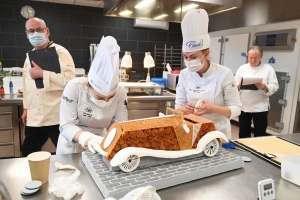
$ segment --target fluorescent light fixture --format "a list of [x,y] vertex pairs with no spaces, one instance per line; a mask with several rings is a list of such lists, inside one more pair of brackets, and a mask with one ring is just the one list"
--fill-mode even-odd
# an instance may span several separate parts
[[158,16],[153,18],[155,20],[157,20],[165,17],[169,15],[166,14],[162,14]]
[[214,13],[212,14],[216,14],[220,13],[231,10],[236,9],[238,7],[233,7],[231,8],[225,9]]
[[120,11],[119,15],[126,16],[126,15],[130,15],[132,12],[133,11],[126,10],[121,12]]
[[[183,12],[187,11],[187,10],[195,8],[199,6],[200,5],[194,4],[190,4],[190,5],[183,7]],[[178,13],[181,11],[181,8],[178,9],[173,12]]]
[[134,8],[143,8],[148,5],[154,1],[156,0],[143,0],[143,1],[137,4]]

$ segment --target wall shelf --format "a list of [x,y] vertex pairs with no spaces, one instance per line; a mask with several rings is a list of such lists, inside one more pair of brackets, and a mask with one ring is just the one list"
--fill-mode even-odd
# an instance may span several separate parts
[[157,44],[156,44],[154,48],[154,58],[155,64],[154,73],[154,77],[162,77],[163,71],[164,71],[168,70],[166,68],[167,63],[171,64],[170,65],[173,70],[178,69],[182,69],[182,61],[183,63],[182,56],[182,49],[181,45],[158,44]]

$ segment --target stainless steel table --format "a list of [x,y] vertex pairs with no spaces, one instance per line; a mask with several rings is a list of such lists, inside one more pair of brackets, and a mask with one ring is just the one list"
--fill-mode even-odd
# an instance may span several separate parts
[[[257,185],[258,181],[269,178],[275,179],[276,200],[295,200],[300,198],[300,187],[281,178],[280,169],[249,153],[236,150],[231,150],[236,154],[250,157],[253,162],[246,163],[244,168],[232,171],[180,185],[158,191],[158,193],[163,200],[181,200],[185,199],[192,200],[224,200],[254,200],[258,196]],[[102,195],[96,186],[81,160],[81,154],[70,154],[68,155],[57,155],[51,156],[50,172],[49,177],[49,181],[42,186],[39,192],[31,196],[24,197],[20,195],[20,191],[30,179],[30,173],[28,164],[26,158],[22,158],[4,159],[0,160],[0,179],[6,186],[13,200],[26,199],[43,200],[58,199],[53,195],[48,193],[48,188],[52,183],[53,179],[57,177],[70,175],[75,171],[71,170],[55,170],[54,163],[59,162],[63,164],[70,164],[78,168],[82,172],[78,180],[86,190],[82,195],[77,195],[72,199],[95,200],[99,200],[104,199]]]

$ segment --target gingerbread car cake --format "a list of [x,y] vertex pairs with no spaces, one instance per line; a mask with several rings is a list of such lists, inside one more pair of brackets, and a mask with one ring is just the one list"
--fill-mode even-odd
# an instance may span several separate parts
[[221,139],[228,141],[225,135],[221,132],[216,130],[214,122],[205,118],[191,114],[184,116],[182,112],[171,109],[166,112],[172,112],[172,115],[135,120],[115,123],[111,126],[100,145],[101,151],[100,153],[109,161],[111,166],[119,166],[122,171],[126,172],[130,172],[134,170],[138,167],[141,157],[148,156],[163,158],[177,158],[202,153],[207,156],[213,156],[217,153]]

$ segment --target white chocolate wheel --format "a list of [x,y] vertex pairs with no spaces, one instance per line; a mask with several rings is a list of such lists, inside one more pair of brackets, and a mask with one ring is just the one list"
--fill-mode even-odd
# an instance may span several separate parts
[[140,162],[140,158],[136,155],[132,155],[128,157],[126,161],[119,165],[119,168],[124,172],[130,172],[135,170],[138,166]]
[[218,152],[219,148],[219,143],[217,139],[214,139],[208,143],[205,147],[203,152],[206,156],[211,157],[213,156]]

